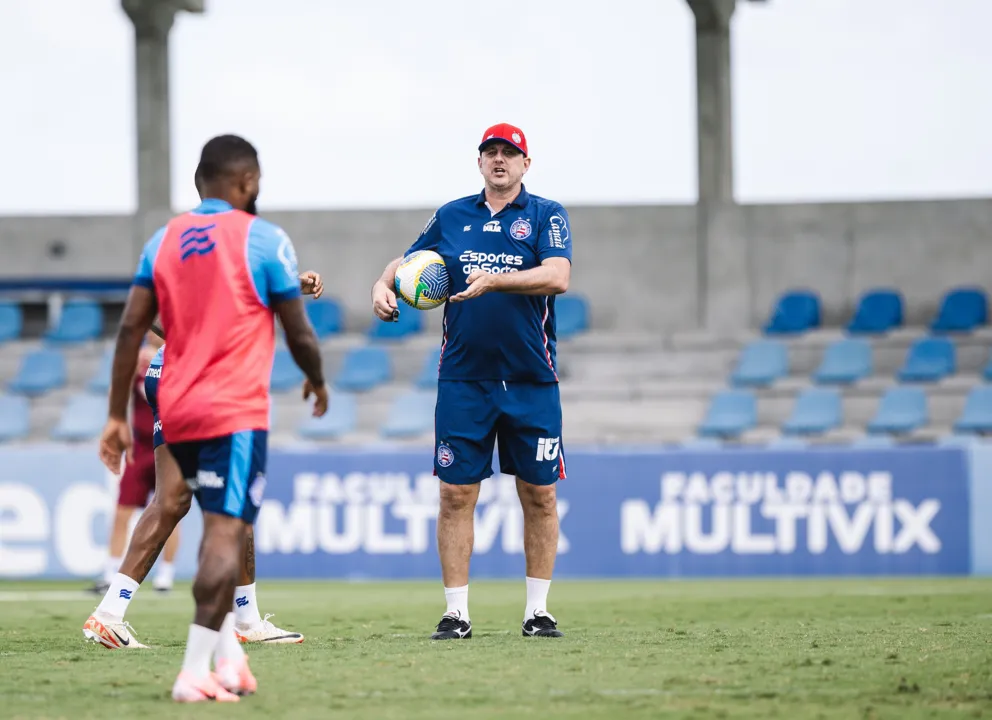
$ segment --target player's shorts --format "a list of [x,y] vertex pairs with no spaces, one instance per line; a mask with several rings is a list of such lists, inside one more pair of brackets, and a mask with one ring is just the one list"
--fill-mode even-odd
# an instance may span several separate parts
[[144,382],[146,399],[153,412],[154,417],[153,436],[153,448],[157,448],[164,443],[164,438],[162,432],[162,424],[160,419],[157,401],[157,394],[162,370],[162,366],[150,365],[146,373]]
[[248,523],[254,523],[264,494],[268,431],[262,430],[249,430],[202,441],[169,443],[168,447],[177,461],[187,485],[192,489],[203,511],[239,518]]
[[562,441],[562,416],[558,383],[505,383],[501,381],[439,381],[435,416],[435,473],[442,481],[452,484],[474,484],[492,476],[493,447],[498,447],[500,471],[518,477],[532,485],[550,485],[566,477]]
[[[155,490],[155,469],[153,452],[147,448],[130,454],[127,459],[124,472],[121,478],[119,486],[118,505],[126,507],[141,508],[146,506],[149,498]],[[135,437],[134,442],[135,448],[140,443],[147,443],[147,440]]]

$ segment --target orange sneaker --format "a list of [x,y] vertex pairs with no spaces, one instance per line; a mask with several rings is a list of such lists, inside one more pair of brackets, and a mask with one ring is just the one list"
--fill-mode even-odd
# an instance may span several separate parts
[[173,701],[185,703],[203,702],[213,700],[219,702],[236,702],[240,700],[239,696],[229,692],[218,683],[212,674],[204,678],[198,678],[184,671],[178,675],[172,690]]
[[123,649],[147,649],[146,645],[141,644],[133,635],[133,627],[121,618],[116,618],[104,613],[94,612],[87,620],[83,627],[83,635],[89,642],[96,642],[108,649],[114,650]]
[[240,660],[235,661],[229,660],[218,660],[214,675],[215,680],[226,690],[237,695],[245,695],[254,694],[257,690],[257,681],[249,667],[247,656],[243,656]]

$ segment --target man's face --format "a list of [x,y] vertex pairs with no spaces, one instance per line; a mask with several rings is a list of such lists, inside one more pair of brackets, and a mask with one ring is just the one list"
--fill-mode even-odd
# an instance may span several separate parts
[[520,184],[530,165],[530,158],[524,156],[516,147],[504,142],[493,142],[481,151],[478,162],[480,171],[489,187],[498,190],[508,189]]
[[247,174],[244,184],[244,191],[246,195],[245,212],[253,215],[257,215],[257,201],[260,190],[260,170],[256,169]]

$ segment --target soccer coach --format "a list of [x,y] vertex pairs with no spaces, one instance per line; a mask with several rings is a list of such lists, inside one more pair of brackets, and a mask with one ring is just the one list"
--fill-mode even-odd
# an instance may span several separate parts
[[[478,166],[486,185],[481,193],[453,201],[438,209],[407,253],[428,249],[441,254],[450,278],[450,296],[444,308],[444,326],[435,419],[434,471],[441,481],[437,536],[447,608],[431,639],[470,639],[472,630],[468,606],[469,567],[474,538],[474,512],[482,481],[492,476],[493,447],[497,445],[501,472],[514,476],[523,511],[526,566],[526,603],[522,628],[525,637],[562,637],[555,618],[547,612],[547,598],[556,557],[559,532],[555,482],[566,477],[556,354],[555,296],[568,290],[571,267],[571,240],[567,211],[558,203],[528,193],[522,181],[531,164],[524,132],[504,122],[487,129],[478,148]],[[393,286],[400,257],[389,264],[372,288],[373,310],[380,319],[389,320],[397,306]]]

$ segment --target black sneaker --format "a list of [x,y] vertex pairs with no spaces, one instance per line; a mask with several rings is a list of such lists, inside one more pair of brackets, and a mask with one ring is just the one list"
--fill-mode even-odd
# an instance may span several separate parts
[[522,626],[522,633],[524,637],[563,637],[563,633],[557,629],[557,623],[554,617],[543,611],[537,611],[534,617],[524,622]]
[[446,613],[442,618],[431,638],[433,640],[464,639],[468,639],[472,637],[472,627],[469,621],[461,620],[459,611],[455,611],[450,613]]
[[105,593],[109,590],[110,584],[102,580],[97,580],[88,590],[90,593],[101,596],[107,594]]

